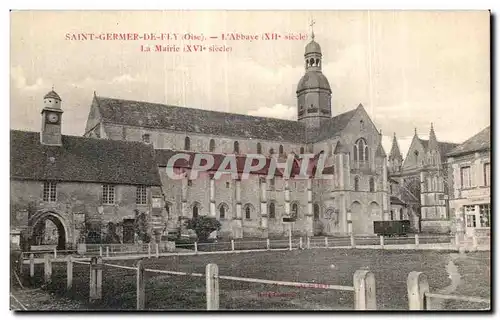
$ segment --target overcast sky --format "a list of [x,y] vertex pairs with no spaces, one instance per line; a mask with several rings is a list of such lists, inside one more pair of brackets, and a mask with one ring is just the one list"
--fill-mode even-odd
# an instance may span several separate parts
[[[427,138],[432,121],[439,141],[462,142],[490,124],[490,77],[489,12],[431,12],[387,11],[383,12],[333,11],[220,12],[214,11],[152,12],[15,12],[11,13],[11,128],[39,131],[43,96],[54,85],[63,100],[63,134],[82,135],[94,91],[101,96],[154,102],[198,108],[289,119],[296,119],[296,85],[304,72],[303,53],[308,40],[296,41],[226,41],[233,48],[231,53],[148,53],[140,51],[140,45],[161,45],[162,41],[65,41],[66,33],[100,33],[107,32],[203,34],[207,36],[235,32],[253,35],[272,31],[284,35],[290,33],[310,33],[309,20],[314,16],[316,41],[321,45],[323,53],[323,71],[331,84],[333,115],[347,111],[362,103],[384,136],[384,147],[389,153],[393,131],[398,135],[402,152],[406,153],[415,127],[422,138]],[[179,45],[200,43],[179,40],[170,43]],[[210,40],[202,44],[225,44],[220,40]]]

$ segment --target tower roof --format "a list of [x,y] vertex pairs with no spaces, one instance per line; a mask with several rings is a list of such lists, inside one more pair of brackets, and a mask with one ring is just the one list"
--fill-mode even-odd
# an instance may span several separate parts
[[323,89],[327,90],[331,92],[330,84],[327,79],[321,71],[312,71],[312,70],[305,73],[303,77],[299,81],[296,92],[298,93],[304,90],[309,89]]
[[391,158],[395,158],[398,157],[402,158],[402,155],[400,151],[396,136],[395,132],[394,134],[391,149],[389,157]]
[[431,122],[431,126],[429,136],[429,140],[428,149],[430,150],[434,150],[438,149],[438,144],[436,136],[433,128],[433,124]]
[[321,54],[321,48],[319,44],[316,41],[312,40],[306,45],[305,50],[305,55],[311,54],[312,53],[316,53]]
[[51,99],[56,99],[60,101],[62,101],[59,95],[53,90],[51,90],[51,91],[47,93],[44,97],[44,99],[53,98]]

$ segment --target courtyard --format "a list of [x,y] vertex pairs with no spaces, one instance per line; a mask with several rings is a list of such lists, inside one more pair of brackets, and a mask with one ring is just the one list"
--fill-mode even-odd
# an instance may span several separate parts
[[[207,263],[216,263],[219,267],[219,274],[251,278],[352,286],[354,272],[359,269],[371,270],[375,275],[377,303],[377,310],[408,310],[406,280],[410,271],[421,271],[427,274],[431,292],[490,298],[491,291],[490,278],[490,252],[467,253],[463,255],[454,252],[345,249],[313,249],[303,250],[163,257],[158,259],[144,259],[145,267],[149,269],[167,270],[194,273],[204,273]],[[220,310],[353,310],[353,292],[329,290],[318,288],[301,288],[277,286],[226,280],[220,280]],[[88,265],[74,264],[74,290],[66,293],[66,263],[53,263],[52,283],[45,288],[57,296],[80,302],[81,308],[106,310],[135,309],[135,271],[105,266],[103,273],[103,299],[97,304],[88,304],[89,278]],[[205,277],[175,276],[146,272],[146,309],[151,310],[205,310]],[[487,309],[489,305],[455,301],[432,301],[432,308],[449,310],[470,309]],[[43,264],[36,264],[34,287],[39,287],[43,278]],[[112,263],[133,266],[135,260],[112,261]],[[24,282],[29,285],[29,278],[25,277]]]

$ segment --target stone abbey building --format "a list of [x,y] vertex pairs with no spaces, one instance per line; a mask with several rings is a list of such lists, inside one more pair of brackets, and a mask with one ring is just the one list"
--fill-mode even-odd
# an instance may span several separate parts
[[[65,239],[59,239],[60,246],[86,241],[82,227],[92,220],[103,229],[110,220],[118,226],[117,232],[121,242],[130,242],[130,226],[135,209],[148,213],[153,235],[176,228],[182,219],[200,215],[215,216],[222,224],[221,235],[229,237],[272,237],[287,234],[289,226],[282,219],[287,217],[297,219],[291,226],[294,233],[304,235],[373,234],[373,221],[391,219],[390,198],[386,155],[381,144],[381,135],[361,104],[349,111],[338,114],[331,108],[332,92],[328,79],[322,72],[323,52],[313,36],[305,48],[304,61],[305,72],[297,86],[297,120],[293,121],[228,113],[104,97],[94,95],[83,138],[61,135],[62,119],[61,98],[53,91],[45,96],[41,132],[11,131],[11,220],[31,237],[44,220],[52,220]],[[260,154],[283,162],[290,153],[299,161],[304,154],[324,155],[326,159],[325,171],[334,176],[330,179],[287,179],[278,173],[269,178],[265,169],[244,179],[225,175],[216,180],[209,173],[191,181],[188,176],[180,180],[170,179],[166,172],[169,158],[179,153],[210,153],[217,159],[231,153],[242,159],[247,154]],[[192,168],[188,162],[175,162],[175,172],[189,173]]]

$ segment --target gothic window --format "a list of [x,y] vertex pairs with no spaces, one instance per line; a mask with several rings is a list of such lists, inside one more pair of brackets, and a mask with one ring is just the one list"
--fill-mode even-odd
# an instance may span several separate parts
[[359,191],[359,177],[356,176],[354,179],[354,189],[355,191]]
[[295,220],[298,218],[298,207],[297,203],[294,203],[293,205],[292,203],[291,218]]
[[316,62],[316,64],[319,68],[320,62],[320,61],[317,57]]
[[261,143],[257,143],[257,154],[262,154],[262,148]]
[[364,121],[362,120],[360,120],[360,130],[364,130]]
[[209,152],[214,152],[215,150],[215,143],[214,139],[211,139],[209,143]]
[[197,204],[195,204],[192,209],[192,216],[193,218],[197,218],[199,215],[199,209]]
[[219,211],[219,218],[220,220],[224,220],[226,217],[227,208],[226,204],[222,203],[220,206]]
[[234,143],[234,153],[238,153],[240,152],[239,147],[239,143],[240,142],[236,141]]
[[370,192],[375,192],[375,183],[374,178],[370,178],[369,183],[369,188]]
[[251,210],[250,206],[246,206],[245,209],[245,219],[250,220],[251,218]]
[[304,154],[304,147],[301,147],[300,149],[300,153],[301,155]]
[[354,161],[358,163],[363,162],[368,162],[369,158],[369,151],[368,146],[366,142],[363,138],[357,140],[353,148],[353,155]]
[[314,204],[313,211],[314,219],[317,220],[319,219],[320,215],[320,208],[318,204]]
[[275,154],[274,153],[274,149],[272,148],[270,148],[269,153],[271,155]]
[[190,138],[188,137],[185,138],[184,146],[184,150],[190,150]]
[[283,145],[280,145],[279,148],[279,155],[282,156],[284,155],[284,150]]
[[269,218],[271,219],[275,219],[275,205],[272,201],[269,205]]

